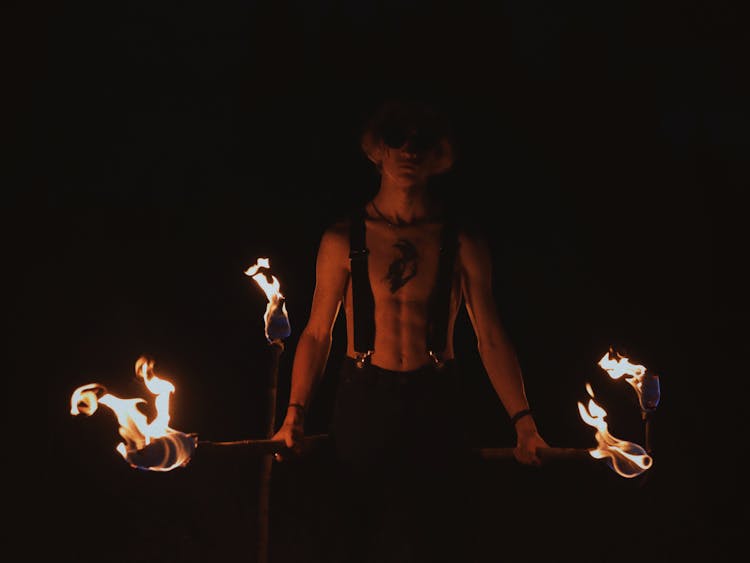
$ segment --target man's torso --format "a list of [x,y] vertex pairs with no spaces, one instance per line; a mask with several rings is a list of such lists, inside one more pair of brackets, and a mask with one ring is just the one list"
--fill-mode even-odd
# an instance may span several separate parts
[[[375,326],[374,352],[370,360],[375,364],[389,370],[406,371],[420,368],[432,361],[428,353],[427,338],[431,300],[437,281],[440,257],[442,223],[427,222],[410,226],[394,227],[382,221],[366,219],[366,239],[369,280],[375,304],[374,316]],[[460,303],[458,283],[454,286],[451,296],[446,348],[435,352],[446,358],[453,357],[452,334],[453,322]],[[347,356],[356,357],[352,335],[354,328],[352,289],[350,282],[347,287],[344,308],[347,324],[348,341]]]

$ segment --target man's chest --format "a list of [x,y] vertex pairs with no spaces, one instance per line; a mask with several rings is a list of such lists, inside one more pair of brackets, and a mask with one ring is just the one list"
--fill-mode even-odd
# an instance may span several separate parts
[[394,299],[401,301],[426,301],[430,296],[435,283],[440,253],[440,242],[438,233],[430,231],[424,232],[406,232],[388,232],[369,237],[368,244],[369,251],[368,264],[371,285],[375,298]]

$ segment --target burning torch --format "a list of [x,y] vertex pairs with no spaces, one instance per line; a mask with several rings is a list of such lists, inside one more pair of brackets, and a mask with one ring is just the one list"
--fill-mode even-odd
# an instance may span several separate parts
[[[267,422],[266,431],[269,441],[275,432],[279,358],[284,350],[284,340],[292,333],[286,308],[285,299],[280,290],[280,281],[270,273],[270,263],[268,258],[258,258],[255,264],[251,266],[244,272],[247,276],[252,277],[265,294],[268,301],[264,315],[265,329],[265,336],[271,350],[271,357],[267,403]],[[264,563],[268,560],[268,553],[270,494],[270,489],[273,455],[264,455],[262,462],[260,480],[259,509],[259,562]]]
[[[123,441],[114,448],[132,468],[142,470],[166,472],[187,466],[198,448],[227,447],[241,447],[254,455],[270,456],[285,449],[284,441],[265,439],[252,439],[229,441],[200,440],[196,433],[185,433],[170,427],[170,399],[176,388],[171,382],[154,374],[154,360],[142,355],[136,362],[136,375],[155,397],[156,416],[151,420],[139,409],[139,405],[146,404],[146,400],[141,398],[123,399],[109,392],[102,383],[89,383],[76,388],[70,398],[70,413],[74,416],[92,416],[103,404],[115,414],[119,425],[118,432]],[[303,441],[303,451],[317,446],[326,435],[305,437]]]

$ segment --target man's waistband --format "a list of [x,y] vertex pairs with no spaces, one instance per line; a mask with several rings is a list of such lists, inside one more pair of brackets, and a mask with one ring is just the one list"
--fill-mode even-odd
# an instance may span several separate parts
[[430,362],[419,368],[413,370],[403,371],[386,369],[368,362],[364,363],[361,367],[356,358],[345,356],[342,368],[347,372],[373,375],[398,379],[420,379],[426,377],[434,377],[437,375],[448,375],[456,372],[456,361],[453,359],[443,361],[441,366],[436,365],[434,362]]

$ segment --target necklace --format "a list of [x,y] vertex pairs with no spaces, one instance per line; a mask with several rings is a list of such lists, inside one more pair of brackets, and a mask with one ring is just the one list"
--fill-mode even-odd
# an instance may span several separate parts
[[412,222],[399,224],[391,222],[380,210],[375,203],[374,200],[370,200],[369,204],[370,203],[377,214],[390,228],[408,227],[418,225],[426,221],[426,218],[420,218],[416,219]]
[[388,226],[392,228],[396,228],[398,226],[397,225],[391,222],[379,209],[376,205],[373,199],[372,201],[371,199],[370,203],[375,211],[379,217],[385,221]]

